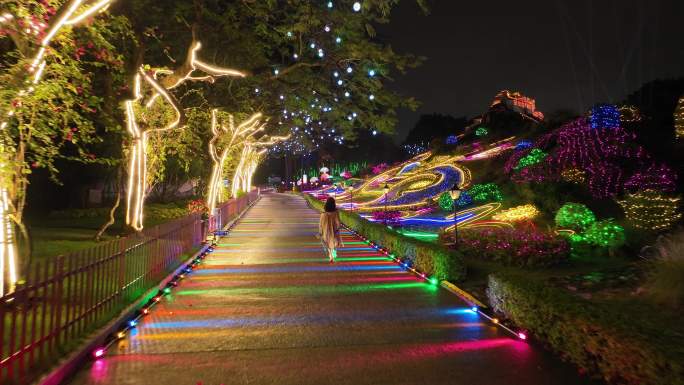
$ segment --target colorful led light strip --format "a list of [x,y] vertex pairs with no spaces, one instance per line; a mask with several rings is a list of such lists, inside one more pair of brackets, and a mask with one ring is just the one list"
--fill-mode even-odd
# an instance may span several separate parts
[[[177,287],[180,281],[193,271],[206,257],[209,254],[214,252],[218,240],[214,236],[214,241],[202,252],[199,255],[183,265],[175,271],[177,272],[169,282],[153,296],[142,306],[140,310],[134,313],[133,317],[124,322],[122,328],[114,334],[107,337],[103,346],[98,347],[91,352],[94,359],[99,359],[105,356],[107,351],[112,344],[126,336],[127,332],[136,327],[141,319],[150,313],[151,309],[166,295],[171,294],[173,288]],[[236,224],[246,213],[251,208],[260,200],[259,196],[255,201],[251,202],[247,208],[241,212],[235,220],[223,230],[215,232],[217,234],[228,235]]]
[[[426,274],[412,267],[409,262],[403,261],[392,254],[385,248],[378,245],[361,234],[350,228],[344,225],[343,226],[350,232],[363,240],[372,247],[378,251],[384,254],[405,269],[411,272],[435,286],[436,286],[440,283],[436,277],[430,277]],[[480,308],[474,304],[467,298],[460,297],[465,301],[471,305],[470,311],[476,314],[482,315],[496,325],[502,328],[520,340],[527,340],[528,336],[526,331],[521,330],[515,331],[503,324],[496,318],[486,313]]]

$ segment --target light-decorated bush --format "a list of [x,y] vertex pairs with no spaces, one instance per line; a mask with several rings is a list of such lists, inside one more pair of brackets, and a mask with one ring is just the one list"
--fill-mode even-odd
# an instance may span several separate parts
[[441,209],[445,211],[449,211],[453,210],[454,201],[451,197],[449,192],[443,192],[439,197],[438,203]]
[[583,231],[591,226],[596,220],[594,213],[586,206],[582,204],[569,202],[564,204],[558,211],[555,217],[555,222],[558,227],[580,231]]
[[590,227],[586,231],[584,235],[585,239],[590,243],[596,246],[611,248],[612,249],[617,248],[623,245],[625,241],[624,229],[619,225],[615,223],[612,219],[606,219],[592,223]]

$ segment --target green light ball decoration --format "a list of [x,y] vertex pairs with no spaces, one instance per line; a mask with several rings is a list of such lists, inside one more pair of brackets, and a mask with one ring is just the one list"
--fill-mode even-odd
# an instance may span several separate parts
[[472,187],[468,192],[468,193],[476,203],[483,203],[489,201],[503,201],[503,196],[497,184],[491,183],[486,184],[477,184]]
[[442,210],[447,211],[453,210],[453,206],[454,202],[449,193],[445,192],[440,195],[440,196],[438,200],[439,205]]
[[488,130],[486,127],[478,127],[475,132],[476,136],[480,137],[485,136],[487,135],[489,131]]
[[519,160],[518,164],[514,168],[515,170],[519,170],[541,162],[543,160],[548,156],[548,154],[539,149],[535,148],[527,155]]
[[555,222],[558,227],[579,230],[585,230],[595,222],[596,218],[593,212],[585,205],[578,203],[571,203],[571,202],[563,205],[558,211],[555,217]]
[[613,222],[612,218],[595,222],[591,225],[584,235],[587,241],[592,244],[597,246],[614,248],[622,246],[625,241],[625,236],[623,227]]

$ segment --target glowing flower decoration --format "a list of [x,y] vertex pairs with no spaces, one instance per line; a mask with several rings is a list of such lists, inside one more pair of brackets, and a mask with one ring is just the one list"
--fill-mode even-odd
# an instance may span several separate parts
[[476,136],[480,137],[485,136],[489,133],[488,129],[485,127],[478,127],[475,132]]
[[530,220],[536,217],[540,214],[539,210],[532,204],[523,205],[504,210],[492,216],[492,219],[500,221],[511,222],[517,222]]
[[346,179],[350,179],[352,177],[352,173],[347,170],[345,170],[339,175],[343,178]]
[[322,167],[320,170],[321,173],[328,173],[330,171],[329,168],[325,167]]

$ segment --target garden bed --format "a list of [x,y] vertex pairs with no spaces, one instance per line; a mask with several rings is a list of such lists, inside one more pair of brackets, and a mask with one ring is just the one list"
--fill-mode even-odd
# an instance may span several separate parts
[[584,372],[601,377],[609,383],[624,384],[664,384],[673,385],[684,384],[684,361],[683,330],[678,316],[636,299],[629,301],[589,301],[571,294],[560,288],[549,284],[543,279],[531,279],[529,274],[506,272],[490,274],[487,290],[487,296],[492,307],[509,318],[519,326],[530,330],[533,336],[578,366]]

